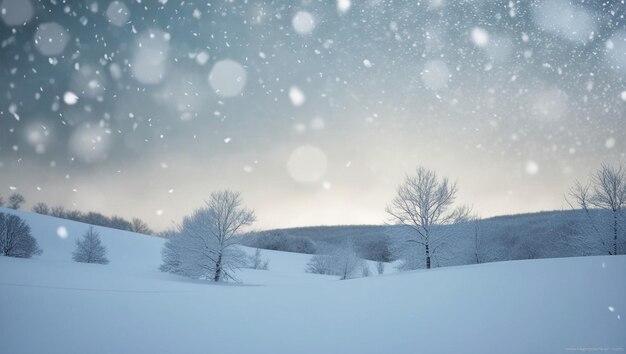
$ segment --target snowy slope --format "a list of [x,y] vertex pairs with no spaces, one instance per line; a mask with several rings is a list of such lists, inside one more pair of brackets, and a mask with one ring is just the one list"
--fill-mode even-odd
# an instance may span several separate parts
[[[161,263],[161,250],[165,239],[102,227],[94,226],[95,230],[99,232],[103,244],[107,249],[107,258],[111,261],[107,266],[107,271],[115,271],[119,273],[153,274],[162,275],[157,269]],[[76,239],[80,238],[89,227],[87,224],[26,212],[0,208],[0,212],[17,214],[24,219],[31,226],[32,234],[38,241],[40,246],[44,251],[42,255],[32,258],[37,260],[50,261],[70,262]],[[254,284],[291,283],[300,281],[303,276],[310,281],[327,281],[334,278],[309,274],[303,274],[311,255],[262,250],[262,258],[269,258],[272,272],[248,270],[242,271],[238,276],[243,283]],[[254,254],[254,249],[242,247],[249,254]],[[61,227],[65,232],[58,232]],[[76,266],[84,266],[80,264],[72,264]],[[371,265],[372,273],[375,267]],[[67,236],[61,238],[59,234]]]
[[[72,263],[70,259],[73,241],[87,226],[82,224],[20,212],[30,224],[44,251],[42,256],[31,259],[0,258],[0,340],[2,353],[400,353],[454,353],[469,352],[492,353],[562,353],[568,348],[624,348],[626,344],[626,257],[593,257],[507,262],[419,271],[345,281],[302,273],[308,255],[263,251],[270,260],[270,271],[245,270],[240,274],[243,282],[263,285],[209,284],[158,272],[162,240],[120,231],[101,229],[103,243],[109,248],[110,265],[105,266]],[[55,232],[59,226],[66,226],[69,236],[61,240]]]

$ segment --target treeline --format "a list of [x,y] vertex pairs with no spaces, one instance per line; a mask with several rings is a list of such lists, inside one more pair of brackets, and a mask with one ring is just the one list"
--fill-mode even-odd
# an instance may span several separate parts
[[[20,258],[30,258],[35,255],[40,255],[44,252],[40,247],[37,241],[33,236],[30,227],[26,221],[18,216],[13,214],[0,212],[0,256]],[[109,262],[106,256],[106,249],[102,244],[98,232],[91,226],[81,239],[76,239],[76,247],[72,254],[72,258],[75,262],[105,264]]]
[[390,227],[382,225],[352,225],[350,226],[322,226],[281,229],[253,232],[243,235],[241,243],[246,246],[256,248],[288,252],[311,254],[317,254],[333,248],[340,247],[348,240],[360,258],[376,261],[387,262],[393,261],[394,257],[389,246]]
[[[502,216],[485,219],[477,219],[450,225],[437,225],[432,228],[432,240],[440,252],[433,260],[433,266],[444,266],[512,260],[609,254],[607,247],[612,246],[609,241],[613,231],[613,215],[609,212],[601,210],[586,211],[578,209]],[[407,241],[413,232],[411,228],[401,225],[357,225],[353,226],[325,226],[270,230],[251,233],[242,237],[242,244],[249,247],[280,251],[314,254],[325,253],[330,249],[343,247],[346,240],[350,240],[355,253],[361,258],[373,261],[388,262],[399,260],[415,260],[415,268],[420,268],[425,262],[424,256],[419,252],[420,248]],[[621,237],[618,244],[621,255],[626,251],[626,237]],[[624,236],[624,225],[620,222],[618,229]],[[617,221],[626,220],[625,214]],[[406,266],[411,267],[412,262],[407,262]]]
[[[82,212],[77,210],[67,209],[61,206],[55,206],[51,207],[42,202],[38,202],[30,209],[35,213],[84,223],[92,225],[99,226],[149,235],[160,236],[151,229],[146,222],[136,217],[129,220],[119,216],[107,216],[97,212]],[[20,193],[14,193],[8,197],[6,203],[1,195],[0,198],[0,207],[6,206],[8,208],[17,210],[20,209],[26,200]]]

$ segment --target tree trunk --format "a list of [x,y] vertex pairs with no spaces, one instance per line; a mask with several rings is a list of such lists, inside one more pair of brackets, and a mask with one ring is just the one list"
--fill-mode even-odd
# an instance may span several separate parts
[[427,243],[425,244],[426,262],[426,269],[430,269],[431,267],[431,260],[429,244]]
[[614,231],[613,244],[613,255],[617,255],[617,251],[618,227],[618,211],[616,210],[613,211],[614,220],[613,231]]
[[479,246],[478,235],[478,231],[476,231],[475,236],[475,254],[476,264],[480,264],[481,263],[479,253]]
[[221,277],[221,269],[222,257],[222,253],[220,252],[216,263],[216,267],[214,276],[213,280],[216,282],[219,282]]

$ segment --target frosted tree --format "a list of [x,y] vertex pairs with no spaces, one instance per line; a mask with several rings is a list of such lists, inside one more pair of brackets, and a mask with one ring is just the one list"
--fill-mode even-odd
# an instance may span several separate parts
[[441,178],[433,171],[420,166],[416,170],[415,175],[407,175],[404,182],[398,187],[396,196],[388,206],[386,210],[395,220],[399,224],[409,227],[415,232],[401,241],[414,243],[423,248],[427,269],[431,269],[431,258],[441,244],[433,245],[432,231],[434,226],[455,223],[467,220],[471,211],[469,207],[464,206],[453,208],[455,202],[457,190],[456,183],[452,183],[445,177]]
[[216,282],[226,280],[236,280],[234,273],[239,268],[245,266],[247,258],[244,252],[237,247],[240,233],[244,227],[251,225],[256,219],[253,211],[242,206],[241,194],[228,190],[212,193],[205,206],[194,211],[192,215],[184,218],[177,231],[172,234],[164,246],[162,253],[163,263],[160,268],[161,270],[191,277],[208,279]]
[[0,196],[0,207],[3,207],[5,202],[4,201],[4,200],[2,196]]
[[0,213],[0,255],[21,258],[28,258],[42,253],[35,238],[31,234],[30,226],[22,219],[16,215]]
[[362,263],[362,269],[361,273],[362,277],[369,277],[371,273],[370,268],[368,263],[364,261]]
[[[613,255],[618,255],[618,241],[620,233],[620,228],[623,228],[624,216],[626,208],[626,170],[621,163],[616,166],[604,164],[596,171],[591,176],[590,180],[584,184],[577,180],[575,184],[569,191],[569,198],[566,198],[572,208],[578,207],[581,208],[600,237],[601,242],[607,249],[608,254]],[[597,225],[597,219],[601,219],[601,215],[592,213],[593,209],[605,210],[609,212],[611,216],[609,224],[611,242],[607,246],[605,239]]]
[[77,262],[85,263],[108,264],[109,262],[106,256],[106,249],[104,245],[102,245],[98,232],[92,227],[90,227],[81,239],[77,240],[75,249],[72,256],[73,260]]
[[312,257],[310,261],[308,262],[306,271],[310,273],[330,275],[334,275],[339,276],[341,280],[353,278],[363,271],[365,264],[365,262],[356,254],[352,240],[341,245],[334,247]]
[[342,280],[348,279],[356,277],[357,272],[363,269],[365,263],[356,253],[353,242],[349,241],[342,247],[336,248],[332,255],[332,256],[336,265],[337,272]]
[[25,201],[25,199],[23,195],[19,193],[14,193],[9,196],[8,200],[7,207],[13,209],[18,210]]

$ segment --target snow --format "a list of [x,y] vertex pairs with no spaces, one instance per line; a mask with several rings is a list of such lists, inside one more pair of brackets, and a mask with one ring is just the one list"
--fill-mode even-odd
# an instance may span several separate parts
[[20,120],[20,116],[17,113],[17,106],[14,104],[10,104],[8,110],[11,115],[15,118],[15,120],[19,121]]
[[128,8],[123,2],[117,1],[112,1],[109,5],[106,11],[106,16],[111,24],[118,26],[122,26],[126,24],[130,17],[130,13]]
[[626,30],[621,30],[613,35],[610,40],[611,46],[610,50],[607,51],[608,59],[609,63],[615,65],[615,69],[618,69],[622,74],[626,73],[626,40],[623,38],[626,38]]
[[99,125],[95,125],[88,123],[84,123],[75,128],[69,140],[69,148],[78,158],[84,162],[91,163],[106,159],[108,152],[111,147],[111,139],[107,130],[103,127]]
[[489,42],[489,35],[487,31],[482,28],[478,27],[475,28],[471,30],[471,37],[472,41],[476,46],[481,47],[485,47]]
[[294,29],[298,34],[303,35],[307,35],[311,33],[316,27],[316,23],[315,19],[312,14],[306,11],[298,11],[292,19],[292,25]]
[[117,63],[112,63],[109,67],[110,72],[112,77],[117,80],[119,80],[122,76],[122,71],[120,67]]
[[221,97],[233,97],[239,95],[245,87],[247,79],[247,73],[243,66],[234,60],[228,59],[222,60],[215,63],[210,72],[209,77],[209,82],[214,91]]
[[439,60],[433,60],[427,62],[424,66],[424,70],[422,71],[421,76],[423,82],[426,87],[432,90],[438,90],[446,87],[450,76],[449,71],[447,65],[443,61]]
[[[602,162],[623,161],[626,49],[623,1],[606,1],[601,6],[592,2],[559,0],[517,1],[455,1],[437,0],[397,2],[376,0],[358,2],[349,0],[288,2],[234,1],[203,3],[184,1],[64,1],[0,0],[0,15],[5,34],[1,40],[2,80],[0,156],[3,166],[1,188],[17,184],[30,200],[76,204],[76,198],[64,199],[74,188],[99,190],[111,200],[124,201],[130,194],[113,182],[122,174],[132,190],[148,198],[134,198],[141,217],[158,228],[168,227],[170,218],[181,219],[187,196],[204,187],[226,186],[240,190],[268,217],[259,217],[264,228],[282,226],[268,222],[293,211],[286,219],[296,220],[295,208],[272,201],[272,208],[266,208],[264,190],[279,190],[289,177],[286,166],[290,150],[304,144],[317,144],[328,157],[333,194],[308,197],[322,189],[298,184],[288,191],[310,199],[309,208],[325,209],[327,201],[350,208],[344,217],[354,224],[369,214],[382,223],[390,185],[418,163],[438,169],[472,189],[463,197],[483,215],[561,208],[568,184]],[[53,133],[45,143],[30,143],[24,134],[33,122],[43,122]],[[167,201],[180,207],[167,209],[168,217],[156,218],[153,212],[164,204],[158,193],[172,186],[178,191]],[[90,134],[81,124],[89,121],[94,127],[102,119],[111,133],[106,145],[91,142],[107,133]],[[151,175],[152,183],[142,183],[154,160],[182,161],[178,166]],[[518,178],[529,156],[537,159],[542,169],[534,178]],[[540,183],[551,190],[530,204],[524,197]],[[252,159],[273,162],[254,169],[254,185],[243,168]],[[354,160],[355,168],[345,172],[331,161]],[[204,170],[225,172],[211,178],[215,186],[207,186]],[[309,122],[317,115],[324,116],[324,130]],[[77,178],[60,184],[53,182],[67,173]],[[495,212],[494,200],[506,199],[504,209]],[[335,223],[338,219],[325,217],[310,223]],[[45,187],[43,192],[30,195],[36,184]],[[233,143],[221,144],[226,136],[233,136]],[[130,207],[116,211],[128,215]]]
[[325,128],[326,124],[323,118],[319,117],[316,117],[311,120],[310,125],[311,129],[316,130],[322,130]]
[[196,55],[195,58],[197,63],[202,66],[206,64],[207,63],[209,59],[209,55],[207,52],[203,51],[202,51]]
[[169,57],[170,46],[169,43],[169,35],[165,32],[159,29],[149,29],[138,37],[135,46],[135,51],[133,57],[131,68],[135,79],[141,83],[148,85],[157,84],[161,82],[166,73],[167,61]]
[[610,137],[606,139],[605,143],[605,147],[608,149],[610,149],[614,147],[616,142],[616,139],[612,137]]
[[527,174],[532,176],[535,175],[539,172],[539,164],[533,160],[530,160],[526,162],[525,166],[525,170]]
[[50,133],[45,122],[32,122],[26,127],[25,132],[25,136],[27,143],[32,146],[37,154],[42,154],[46,152],[46,147],[50,137]]
[[304,145],[295,149],[291,154],[287,162],[287,168],[289,175],[293,180],[304,183],[314,182],[319,180],[326,172],[328,164],[328,159],[325,153],[318,147],[310,145]]
[[597,31],[597,26],[593,18],[582,8],[572,5],[571,1],[561,0],[543,0],[533,7],[533,16],[539,27],[544,30],[558,35],[565,39],[575,42],[585,42],[593,37],[593,33]]
[[0,16],[7,26],[17,26],[22,25],[29,21],[33,17],[34,13],[34,9],[32,4],[30,0],[3,0],[0,6]]
[[300,88],[299,88],[295,86],[291,86],[288,94],[291,101],[294,106],[298,107],[304,104],[306,100],[306,96],[305,95]]
[[39,25],[34,37],[36,47],[44,56],[53,56],[61,54],[65,49],[70,39],[69,33],[59,24],[55,22],[47,22]]
[[337,0],[337,9],[341,15],[345,13],[348,12],[352,5],[351,2],[351,0]]
[[57,236],[62,239],[66,239],[68,236],[68,232],[66,227],[64,226],[59,226],[57,229]]
[[75,105],[78,101],[79,99],[77,95],[70,91],[65,92],[65,93],[63,97],[64,102],[68,105]]
[[[469,352],[492,353],[555,353],[592,347],[624,348],[626,344],[626,324],[620,317],[626,307],[626,256],[608,256],[505,262],[417,271],[343,281],[330,277],[303,273],[309,255],[262,250],[262,256],[270,259],[269,270],[242,270],[239,275],[243,284],[215,284],[187,279],[157,271],[163,239],[97,227],[111,263],[107,265],[80,264],[70,261],[75,240],[89,227],[84,224],[49,217],[3,209],[18,214],[27,220],[45,253],[32,259],[0,258],[0,325],[3,335],[3,351],[9,353],[96,353],[131,352],[167,353],[296,353],[416,353],[450,353]],[[67,228],[68,238],[60,239],[54,232],[61,226]]]

